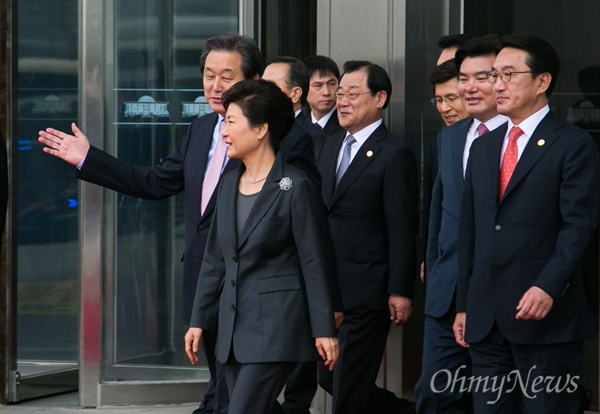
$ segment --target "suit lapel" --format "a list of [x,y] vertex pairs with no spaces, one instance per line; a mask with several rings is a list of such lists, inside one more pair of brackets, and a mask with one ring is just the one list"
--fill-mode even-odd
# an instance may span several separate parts
[[[265,215],[277,198],[281,195],[283,191],[280,187],[280,182],[283,176],[283,164],[281,159],[281,155],[277,156],[274,164],[265,182],[261,191],[254,204],[242,229],[237,245],[238,249],[242,247],[250,235]],[[239,170],[244,171],[243,168]],[[235,209],[234,216],[235,218]]]
[[[384,124],[381,124],[371,135],[359,149],[356,155],[348,167],[345,173],[336,187],[329,205],[333,205],[348,188],[362,173],[377,156],[381,148],[381,140],[384,139],[387,133],[387,129]],[[334,186],[335,184],[335,171],[334,173]],[[337,165],[337,157],[336,161],[335,165]]]
[[499,188],[499,184],[500,156],[504,138],[508,124],[506,123],[489,133],[486,139],[486,143],[488,146],[487,156],[488,154],[488,160],[487,164],[490,169],[491,185],[491,190],[496,201],[498,200]]
[[529,172],[550,147],[555,143],[559,136],[555,131],[561,125],[557,118],[550,112],[539,124],[530,138],[517,164],[505,191],[503,199],[508,195]]
[[462,194],[462,190],[464,182],[463,169],[463,155],[469,129],[473,122],[471,118],[471,121],[462,123],[452,138],[454,141],[452,147],[452,168],[457,194]]
[[219,188],[220,196],[218,210],[218,221],[217,225],[219,230],[224,229],[219,234],[223,244],[231,247],[232,251],[237,251],[238,238],[237,231],[237,216],[236,212],[237,206],[236,202],[238,191],[238,183],[240,175],[243,170],[241,167],[237,174],[229,174],[222,180],[222,184]]
[[322,192],[325,203],[329,206],[335,191],[335,178],[337,163],[337,159],[340,149],[345,138],[345,133],[341,133],[328,138],[322,148],[322,153],[319,158],[322,162],[320,170],[322,174]]

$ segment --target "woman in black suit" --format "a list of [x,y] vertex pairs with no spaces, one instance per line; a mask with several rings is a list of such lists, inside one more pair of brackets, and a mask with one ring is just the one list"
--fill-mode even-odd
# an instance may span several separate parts
[[204,331],[217,331],[216,357],[222,364],[230,398],[229,414],[272,413],[289,374],[298,361],[316,360],[320,356],[331,370],[337,359],[338,351],[330,286],[335,270],[333,258],[325,254],[330,236],[324,207],[317,190],[303,172],[284,162],[277,154],[281,142],[293,125],[294,117],[291,101],[274,83],[260,80],[241,81],[223,94],[227,124],[222,133],[227,145],[227,156],[242,160],[241,168],[223,176],[197,288],[190,328],[185,337],[186,352],[191,362],[196,364],[199,339]]

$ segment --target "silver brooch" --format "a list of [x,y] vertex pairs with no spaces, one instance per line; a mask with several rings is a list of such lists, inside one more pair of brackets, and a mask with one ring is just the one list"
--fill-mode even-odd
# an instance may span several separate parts
[[292,187],[292,182],[291,178],[287,177],[283,177],[280,181],[279,185],[281,190],[286,191],[290,190]]

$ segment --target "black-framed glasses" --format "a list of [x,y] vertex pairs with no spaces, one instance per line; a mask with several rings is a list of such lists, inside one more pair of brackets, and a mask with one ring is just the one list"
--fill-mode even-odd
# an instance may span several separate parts
[[457,95],[448,95],[450,96],[441,97],[437,97],[430,99],[431,104],[435,107],[439,105],[441,106],[444,101],[447,105],[450,105],[456,101],[460,97]]
[[503,71],[497,72],[493,70],[487,73],[487,78],[490,83],[495,84],[498,78],[500,78],[502,82],[507,83],[510,81],[513,74],[521,74],[530,73],[534,74],[538,72],[532,71],[511,71],[505,68]]

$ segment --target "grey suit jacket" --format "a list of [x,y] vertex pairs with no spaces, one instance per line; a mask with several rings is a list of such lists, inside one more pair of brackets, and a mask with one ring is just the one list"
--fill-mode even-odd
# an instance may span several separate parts
[[452,303],[456,289],[456,281],[458,270],[458,242],[460,206],[464,183],[463,174],[463,153],[468,131],[473,121],[473,118],[467,118],[445,128],[441,129],[437,137],[438,147],[438,173],[434,182],[430,210],[428,236],[426,252],[426,267],[425,282],[426,286],[425,307],[425,314],[434,317],[441,317],[448,312]]
[[[220,362],[226,362],[232,351],[239,363],[317,360],[314,337],[335,337],[332,297],[330,286],[335,270],[334,258],[326,253],[330,237],[323,204],[316,188],[303,172],[282,161],[278,155],[238,239],[236,217],[236,201],[239,179],[244,167],[223,177],[218,196],[218,201],[200,274],[191,322],[191,326],[211,330],[218,328],[217,357]],[[285,182],[285,178],[291,179],[291,188],[282,187]]]

